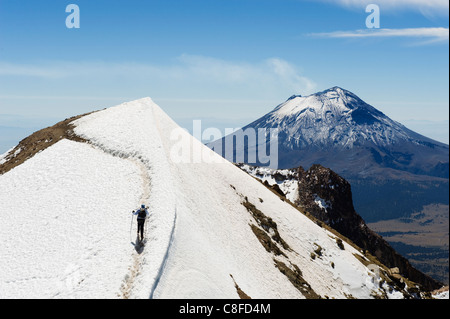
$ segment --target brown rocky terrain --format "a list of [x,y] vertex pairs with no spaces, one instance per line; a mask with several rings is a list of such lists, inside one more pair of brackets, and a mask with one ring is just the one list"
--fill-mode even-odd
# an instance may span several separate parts
[[19,143],[14,149],[10,151],[4,159],[4,163],[0,165],[0,175],[2,175],[19,165],[20,165],[30,158],[61,140],[64,139],[68,139],[80,142],[84,142],[86,141],[74,134],[73,129],[72,122],[86,115],[85,114],[66,119],[50,127],[38,131],[19,142]]
[[298,168],[299,192],[299,198],[296,204],[308,211],[314,216],[333,228],[351,240],[357,245],[371,254],[377,257],[382,263],[391,268],[398,267],[401,274],[405,277],[420,284],[426,289],[430,291],[444,286],[432,278],[424,274],[413,267],[408,260],[399,254],[379,235],[370,229],[361,217],[354,209],[351,188],[350,184],[343,178],[331,170],[320,165],[314,165],[306,172],[302,167]]

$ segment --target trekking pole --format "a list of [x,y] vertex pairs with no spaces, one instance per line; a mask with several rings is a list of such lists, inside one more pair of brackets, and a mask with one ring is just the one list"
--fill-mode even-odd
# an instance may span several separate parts
[[133,215],[135,212],[134,210],[131,216],[131,220],[130,231],[130,240],[132,243],[132,231],[133,219]]

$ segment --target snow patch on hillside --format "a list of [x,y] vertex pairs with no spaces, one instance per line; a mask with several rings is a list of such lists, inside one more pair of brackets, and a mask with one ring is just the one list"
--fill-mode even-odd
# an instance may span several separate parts
[[[279,186],[281,190],[285,195],[287,199],[294,203],[298,198],[298,178],[297,174],[294,170],[286,169],[281,170],[268,168],[268,167],[253,166],[246,164],[238,164],[239,167],[250,175],[258,179],[262,182],[267,182],[270,186],[277,185]],[[277,178],[277,176],[280,177],[282,178]]]
[[330,205],[327,201],[326,201],[316,194],[314,194],[314,201],[320,208],[325,210],[326,212]]

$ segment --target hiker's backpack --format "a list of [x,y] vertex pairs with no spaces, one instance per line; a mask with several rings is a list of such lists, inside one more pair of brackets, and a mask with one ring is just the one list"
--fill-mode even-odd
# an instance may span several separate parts
[[145,219],[146,217],[146,211],[144,210],[140,210],[138,214],[138,219]]

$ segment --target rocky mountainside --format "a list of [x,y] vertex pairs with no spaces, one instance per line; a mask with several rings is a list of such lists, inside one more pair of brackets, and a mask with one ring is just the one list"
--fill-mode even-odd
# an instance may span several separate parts
[[398,253],[380,236],[367,227],[366,223],[354,209],[351,188],[350,184],[343,178],[331,170],[320,165],[314,165],[306,171],[301,167],[290,170],[276,170],[240,164],[239,167],[253,176],[259,179],[266,185],[282,195],[287,194],[288,199],[305,211],[311,214],[320,221],[331,227],[348,238],[358,246],[375,256],[387,266],[391,268],[398,268],[400,274],[422,285],[429,290],[438,289],[442,284],[414,268],[408,261]]

